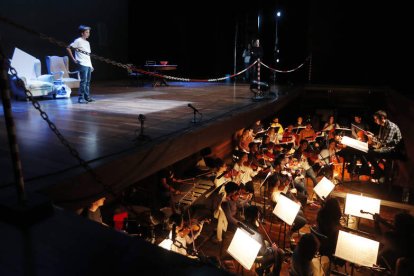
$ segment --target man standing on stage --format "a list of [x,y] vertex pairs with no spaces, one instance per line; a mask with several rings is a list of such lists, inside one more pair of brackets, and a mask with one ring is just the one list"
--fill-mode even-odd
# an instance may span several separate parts
[[[80,24],[79,29],[81,36],[71,43],[67,50],[70,56],[74,63],[78,65],[78,70],[80,74],[80,83],[78,103],[86,103],[96,101],[90,97],[90,88],[91,73],[94,69],[92,65],[90,55],[91,51],[90,44],[87,40],[89,37],[91,28]],[[73,56],[72,49],[78,49],[83,52],[75,51],[75,57]]]

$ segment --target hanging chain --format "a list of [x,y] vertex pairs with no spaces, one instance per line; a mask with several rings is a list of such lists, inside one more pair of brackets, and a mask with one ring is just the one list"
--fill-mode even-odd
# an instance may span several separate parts
[[114,196],[116,195],[110,188],[109,186],[105,184],[102,180],[85,160],[81,157],[79,153],[69,142],[61,133],[54,123],[50,119],[47,113],[43,111],[39,102],[39,101],[34,98],[32,93],[27,89],[23,80],[17,76],[17,71],[10,64],[10,72],[18,87],[24,90],[26,96],[36,110],[39,111],[40,115],[44,121],[46,121],[49,127],[63,145],[68,149],[70,153],[78,162],[80,166],[92,176],[97,183],[101,184],[105,191]]

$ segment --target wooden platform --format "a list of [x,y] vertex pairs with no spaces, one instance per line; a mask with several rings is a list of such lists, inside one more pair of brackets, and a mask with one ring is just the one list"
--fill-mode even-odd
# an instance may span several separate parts
[[[130,86],[129,82],[93,83],[91,95],[98,101],[87,104],[77,104],[76,91],[70,99],[43,99],[39,101],[42,108],[60,132],[80,155],[96,172],[106,185],[114,191],[119,191],[143,178],[200,150],[215,143],[230,139],[235,131],[260,119],[275,113],[298,95],[299,91],[290,91],[286,97],[256,102],[252,100],[253,94],[247,84],[185,83],[170,83],[170,86],[153,88],[150,84],[143,87]],[[13,101],[12,105],[23,170],[27,190],[42,190],[47,187],[51,196],[56,202],[82,204],[104,190],[78,163],[56,137],[47,124],[30,102]],[[6,133],[4,127],[4,117],[1,117],[1,133],[0,138],[2,155],[0,161],[1,172],[0,185],[14,192],[14,187],[10,187],[13,178]],[[149,139],[137,139],[140,133],[139,113],[145,115],[144,134]],[[196,114],[197,123],[192,123],[194,114],[188,103],[197,108],[202,114]]]

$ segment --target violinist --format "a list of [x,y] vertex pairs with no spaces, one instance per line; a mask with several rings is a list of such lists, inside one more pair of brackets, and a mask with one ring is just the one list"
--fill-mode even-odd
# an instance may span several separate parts
[[[230,181],[224,185],[225,191],[225,196],[220,203],[217,209],[217,216],[215,213],[215,216],[217,219],[216,236],[211,240],[215,243],[219,243],[223,242],[223,232],[232,232],[228,235],[232,237],[232,236],[237,228],[238,218],[238,203],[240,186],[234,182]],[[227,237],[225,237],[227,242]]]
[[237,172],[237,176],[234,178],[234,182],[235,182],[240,185],[242,184],[244,185],[250,181],[252,181],[252,178],[256,176],[261,169],[259,166],[256,171],[252,169],[251,165],[252,161],[248,159],[248,157],[247,153],[243,153],[236,164],[234,165],[233,169]]
[[174,214],[169,218],[171,230],[171,238],[173,242],[171,247],[171,251],[187,256],[189,256],[189,250],[187,246],[195,241],[201,233],[203,226],[204,222],[190,225],[186,224],[182,216],[178,214]]
[[303,171],[304,171],[302,167],[301,167],[298,159],[293,157],[290,160],[288,168],[289,168],[289,172],[288,175],[292,178],[294,186],[294,187],[297,191],[297,193],[307,197],[308,195],[307,189],[306,186],[306,180]]
[[293,201],[301,205],[301,208],[297,214],[290,230],[287,234],[291,242],[295,242],[292,238],[294,233],[295,233],[304,226],[306,225],[307,221],[303,211],[303,207],[306,203],[307,197],[291,188],[291,184],[292,180],[289,175],[284,174],[280,174],[279,177],[272,177],[269,181],[277,181],[277,185],[270,184],[277,188],[277,192],[274,188],[273,190],[272,197],[272,201],[277,204],[280,194],[284,195]]
[[[269,240],[268,243],[264,240],[259,228],[260,222],[260,214],[259,210],[257,206],[250,206],[245,209],[245,219],[244,221],[247,227],[254,232],[252,237],[262,245],[258,253],[256,261],[261,263],[261,267],[255,271],[259,275],[264,275],[263,267],[264,268],[271,266],[273,267],[272,271],[272,275],[280,275],[281,270],[285,252],[281,249],[275,243],[271,241],[267,233],[266,234]],[[261,231],[265,231],[263,227]]]
[[293,125],[290,125],[284,130],[281,142],[284,143],[291,143],[295,144],[297,139],[296,135],[293,131]]
[[[252,161],[251,162],[250,166],[251,166],[253,170],[258,170],[256,169],[260,166],[260,162],[259,159],[261,155],[259,153],[258,143],[252,142],[249,145],[249,149],[248,160]],[[263,165],[263,162],[262,163]]]
[[305,178],[307,176],[311,178],[314,187],[316,186],[318,182],[316,178],[316,174],[312,166],[316,163],[319,163],[319,160],[317,156],[317,153],[312,151],[309,147],[309,142],[304,139],[300,141],[300,145],[299,147],[295,152],[293,156],[297,159],[300,160],[300,165],[303,169],[303,173]]
[[253,182],[249,182],[245,185],[240,187],[240,191],[239,192],[240,195],[238,201],[239,206],[244,210],[244,208],[251,205],[251,201],[254,195],[254,186]]
[[221,186],[225,183],[231,180],[230,173],[228,169],[228,165],[222,160],[221,159],[217,161],[217,167],[216,175],[214,181],[215,187],[217,187]]

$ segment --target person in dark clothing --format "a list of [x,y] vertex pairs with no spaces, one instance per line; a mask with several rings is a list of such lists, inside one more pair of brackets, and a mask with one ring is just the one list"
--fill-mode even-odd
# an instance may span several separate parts
[[102,197],[97,200],[93,202],[86,208],[84,208],[81,214],[83,216],[91,220],[99,223],[103,225],[108,226],[108,225],[103,222],[102,217],[100,210],[100,207],[104,205],[104,201],[107,199],[104,197]]
[[265,268],[272,266],[272,275],[280,275],[283,259],[285,254],[283,250],[277,247],[278,246],[274,243],[267,245],[266,244],[262,236],[259,232],[258,226],[260,217],[258,216],[260,215],[258,207],[253,205],[245,208],[245,223],[254,233],[253,238],[258,241],[262,245],[257,256],[256,261],[260,263],[261,267],[255,271],[259,275],[263,275]]
[[309,233],[302,236],[298,244],[293,253],[289,274],[289,275],[294,276],[303,276],[314,275],[314,268],[312,264],[312,260],[318,250],[319,244],[318,240],[311,234]]
[[[251,60],[250,58],[251,63],[255,62],[258,59],[262,59],[263,57],[263,49],[261,45],[260,44],[260,40],[258,39],[256,39],[253,44],[253,46],[251,50]],[[257,80],[257,76],[258,72],[257,67],[257,63],[256,65],[252,67],[252,80]]]
[[321,242],[319,251],[321,255],[328,256],[332,256],[334,253],[340,228],[341,228],[340,221],[342,213],[338,200],[335,198],[329,198],[322,207],[317,214],[317,231],[327,237],[327,239]]
[[[406,269],[411,269],[413,268],[404,264],[406,260],[412,260],[413,256],[414,222],[414,217],[408,213],[403,212],[395,215],[394,220],[392,224],[383,219],[377,214],[374,215],[374,223],[377,237],[381,244],[381,247],[378,256],[381,265],[388,267],[393,271],[395,270],[402,269],[402,265]],[[411,273],[405,275],[413,275],[412,270]]]

